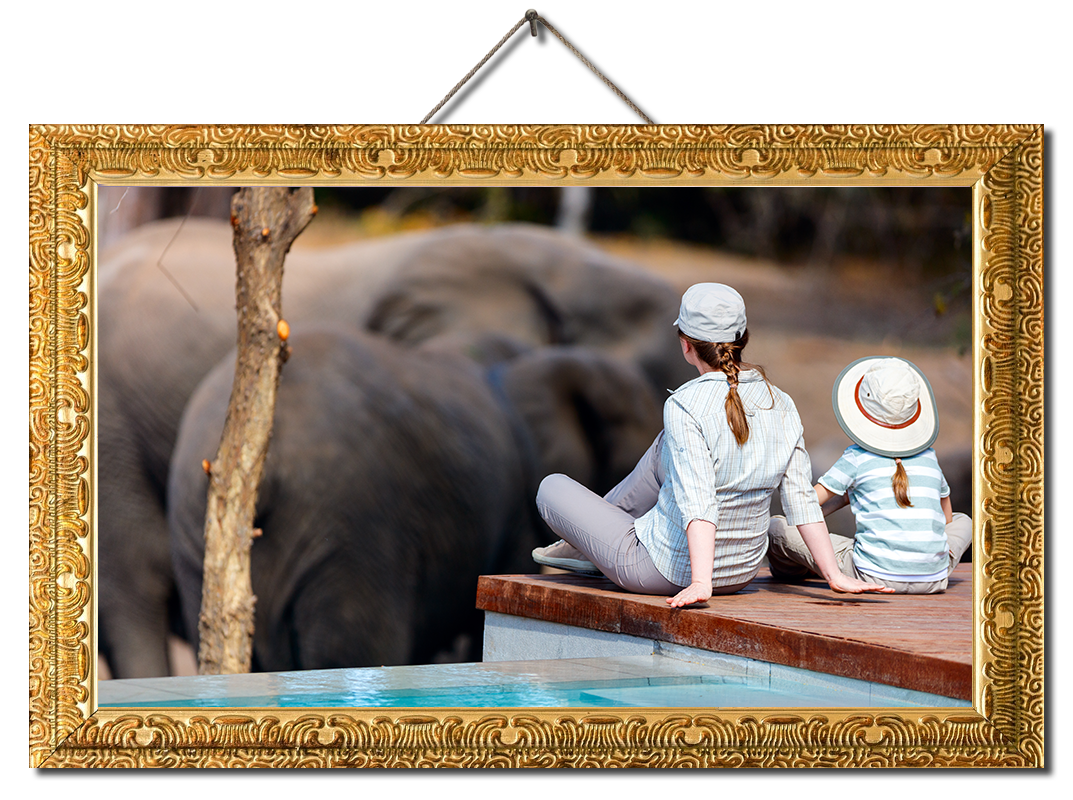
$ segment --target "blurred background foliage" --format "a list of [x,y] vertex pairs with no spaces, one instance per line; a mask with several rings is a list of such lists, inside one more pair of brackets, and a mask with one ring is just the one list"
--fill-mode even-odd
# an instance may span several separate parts
[[[936,317],[947,317],[941,344],[954,344],[962,353],[968,349],[971,332],[971,188],[957,187],[579,187],[556,191],[541,187],[319,188],[317,202],[341,216],[353,217],[358,234],[370,235],[457,222],[493,222],[518,221],[555,226],[596,236],[628,236],[643,240],[672,240],[781,264],[791,269],[830,272],[850,261],[869,261],[916,288]],[[571,200],[569,192],[584,194]],[[930,324],[921,330],[938,331]]]
[[[633,187],[592,187],[585,211],[585,228],[592,234],[630,234],[642,238],[664,238],[710,246],[748,256],[812,266],[826,264],[839,255],[853,255],[887,262],[920,275],[938,275],[955,271],[969,263],[971,189],[963,187]],[[340,211],[436,224],[464,221],[521,221],[547,225],[563,225],[561,194],[542,187],[500,187],[330,188],[317,189],[319,205]]]
[[[551,187],[535,186],[371,187],[318,187],[315,194],[322,213],[303,239],[339,240],[377,236],[456,223],[523,222],[551,226],[598,239],[628,239],[640,243],[673,242],[775,264],[792,272],[816,272],[817,281],[836,284],[851,272],[857,282],[866,268],[876,281],[894,280],[917,296],[915,319],[922,322],[914,338],[967,351],[971,334],[971,274],[972,256],[971,189],[967,187]],[[124,189],[102,187],[103,243],[136,224],[157,218],[187,214],[228,218],[230,188],[191,189],[174,187],[138,188],[139,201],[123,203]]]

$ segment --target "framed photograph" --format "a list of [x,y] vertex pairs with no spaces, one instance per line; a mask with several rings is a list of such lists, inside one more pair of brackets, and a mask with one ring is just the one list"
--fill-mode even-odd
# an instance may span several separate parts
[[[1043,619],[1043,129],[1034,125],[780,126],[432,126],[110,127],[30,127],[30,713],[30,757],[33,766],[433,766],[498,767],[605,766],[1043,766]],[[310,186],[323,192],[420,190],[426,196],[479,190],[487,214],[496,214],[497,189],[552,192],[592,186],[620,198],[658,191],[665,209],[673,192],[704,191],[728,226],[722,238],[773,242],[748,224],[789,197],[805,198],[812,219],[805,260],[830,261],[833,238],[846,234],[844,198],[863,209],[868,191],[882,197],[876,207],[889,217],[898,213],[887,197],[901,197],[907,211],[930,189],[962,192],[945,229],[963,231],[964,287],[955,286],[956,268],[933,291],[937,313],[962,302],[965,323],[941,329],[961,344],[967,380],[961,386],[966,485],[971,486],[972,556],[963,590],[971,595],[971,675],[965,704],[955,707],[668,707],[507,707],[374,707],[337,703],[320,706],[103,706],[99,701],[102,581],[102,413],[98,386],[109,365],[102,360],[102,274],[105,216],[122,206],[122,190],[152,187],[224,189],[251,185]],[[651,212],[633,214],[632,238],[608,246],[645,261],[679,290],[691,281],[714,278],[686,258],[640,248],[673,221]],[[382,330],[401,338],[421,324],[417,301],[401,317],[409,327],[374,314]],[[526,214],[537,220],[566,210],[547,211],[536,199]],[[823,216],[815,204],[827,200],[833,216]]]

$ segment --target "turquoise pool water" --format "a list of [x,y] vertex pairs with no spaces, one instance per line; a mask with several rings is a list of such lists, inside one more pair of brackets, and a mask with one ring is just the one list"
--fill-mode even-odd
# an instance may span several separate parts
[[961,701],[827,676],[781,679],[728,673],[717,666],[685,662],[659,656],[627,657],[389,667],[223,676],[102,681],[97,686],[100,707],[322,707],[348,708],[573,707],[774,707],[877,707],[968,706]]
[[[869,699],[857,692],[816,693],[780,691],[743,684],[720,684],[701,682],[686,684],[648,684],[635,681],[616,681],[604,686],[533,685],[498,685],[470,686],[431,690],[366,690],[274,694],[227,697],[193,697],[166,702],[168,706],[185,707],[393,707],[399,708],[442,707],[709,707],[859,706]],[[161,705],[159,701],[110,704],[111,705],[153,707]]]

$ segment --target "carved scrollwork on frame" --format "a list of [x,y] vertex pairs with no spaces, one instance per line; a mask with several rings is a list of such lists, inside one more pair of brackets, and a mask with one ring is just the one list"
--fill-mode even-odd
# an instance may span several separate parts
[[994,723],[1035,762],[1043,762],[1043,473],[1044,465],[1043,370],[1043,281],[1042,136],[1027,139],[989,170],[976,191],[983,265],[977,275],[977,296],[981,305],[976,369],[981,386],[977,426],[981,454],[977,461],[978,480],[984,487],[984,559],[978,573],[982,584],[980,615],[983,619],[981,657],[985,707]]
[[173,183],[192,180],[236,181],[249,178],[284,183],[305,180],[355,179],[510,180],[524,177],[583,180],[640,178],[718,181],[844,179],[882,180],[886,178],[965,179],[997,162],[1015,141],[1033,134],[1031,126],[1002,128],[973,126],[287,126],[241,127],[179,126],[49,127],[48,138],[86,171],[115,181],[126,178]]
[[1024,766],[1023,760],[1012,754],[987,721],[975,715],[881,716],[857,713],[761,712],[638,714],[569,714],[553,709],[504,714],[501,710],[455,709],[432,714],[388,716],[378,709],[367,712],[281,713],[275,709],[258,716],[227,711],[211,716],[113,713],[95,715],[59,753],[65,766],[219,766],[518,767],[605,766],[685,767],[914,766],[978,765],[982,757],[991,765]]
[[[1044,756],[1043,653],[1043,133],[1039,126],[454,126],[34,126],[29,136],[30,370],[30,764],[54,766],[716,766],[1042,766]],[[974,186],[975,247],[974,380],[976,451],[974,709],[953,711],[713,710],[436,709],[397,711],[370,709],[99,710],[93,706],[93,600],[91,318],[93,182],[134,184],[225,183],[453,183],[750,184],[938,184]]]

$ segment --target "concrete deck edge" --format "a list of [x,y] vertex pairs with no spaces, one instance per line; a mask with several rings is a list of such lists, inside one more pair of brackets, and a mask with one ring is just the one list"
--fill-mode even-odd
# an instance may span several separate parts
[[[482,576],[478,582],[477,609],[671,643],[700,649],[949,697],[972,700],[972,665],[850,639],[773,626],[711,613],[701,615],[641,602],[627,594],[615,594],[574,585],[568,589],[558,584],[543,583],[534,576]],[[584,593],[584,604],[564,602],[567,596]]]

